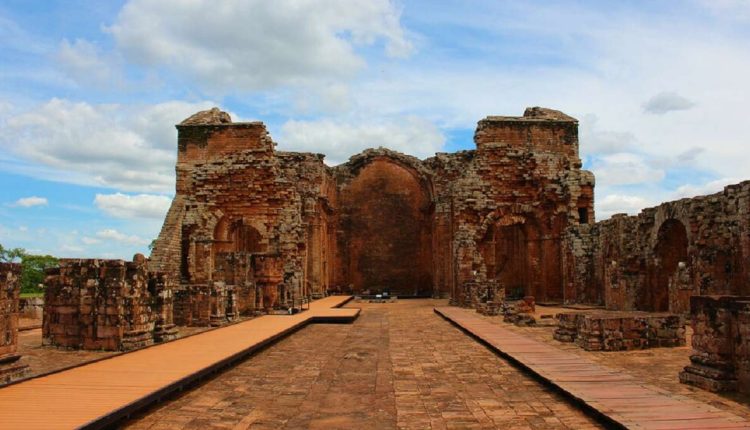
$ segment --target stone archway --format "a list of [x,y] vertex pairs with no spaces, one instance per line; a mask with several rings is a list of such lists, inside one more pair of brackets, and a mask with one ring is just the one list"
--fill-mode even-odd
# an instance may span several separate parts
[[675,274],[680,263],[687,264],[688,250],[688,242],[687,231],[683,223],[675,219],[668,219],[660,226],[654,251],[654,264],[649,291],[647,295],[649,302],[644,310],[663,312],[670,310],[669,301],[669,286],[670,280]]
[[431,296],[433,288],[432,222],[431,196],[425,179],[420,177],[416,171],[388,157],[379,157],[358,169],[354,178],[340,192],[342,234],[339,239],[342,276],[345,285],[351,285],[355,293],[367,290],[373,292],[390,291],[391,295],[408,296]]

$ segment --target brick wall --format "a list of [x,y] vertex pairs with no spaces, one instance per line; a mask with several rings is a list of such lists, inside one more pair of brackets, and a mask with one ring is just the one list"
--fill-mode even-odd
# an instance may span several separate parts
[[21,271],[20,264],[10,263],[0,263],[0,384],[24,376],[28,370],[28,365],[21,362],[18,352],[18,327],[20,287],[19,282]]
[[[669,202],[644,210],[637,216],[616,215],[592,226],[569,226],[565,233],[564,248],[566,271],[565,285],[571,290],[570,301],[595,303],[604,303],[608,309],[623,310],[666,311],[686,314],[689,310],[690,297],[694,295],[725,294],[750,295],[750,195],[750,181],[726,187],[721,193]],[[597,295],[596,286],[602,290]]]
[[255,291],[282,307],[291,305],[291,297],[321,296],[332,293],[388,290],[397,295],[451,296],[456,304],[476,303],[464,286],[473,283],[482,286],[491,283],[543,300],[564,300],[562,234],[570,224],[593,223],[593,175],[580,169],[576,120],[560,112],[532,107],[521,117],[489,117],[479,122],[475,138],[477,150],[437,156],[422,160],[382,148],[366,150],[333,169],[325,165],[321,154],[278,152],[262,123],[232,123],[229,116],[217,110],[200,112],[179,125],[176,195],[152,254],[152,267],[179,278],[184,292],[191,285],[209,285],[226,275],[221,256],[229,252],[279,256],[282,272],[278,284],[259,289],[257,284],[237,296],[240,304]]
[[750,296],[693,296],[690,300],[690,313],[693,332],[692,343],[693,351],[690,357],[690,363],[680,374],[680,381],[714,392],[735,391],[750,393]]
[[43,325],[43,344],[78,349],[127,350],[153,344],[155,332],[159,341],[173,338],[175,333],[172,317],[172,285],[165,274],[152,273],[147,270],[147,264],[143,256],[137,255],[135,261],[87,259],[61,259],[58,268],[48,269],[45,281],[45,301]]

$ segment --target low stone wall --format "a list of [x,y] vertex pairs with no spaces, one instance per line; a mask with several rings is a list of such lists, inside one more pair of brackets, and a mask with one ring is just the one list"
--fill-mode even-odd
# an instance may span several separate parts
[[557,340],[565,342],[574,342],[582,348],[588,351],[614,351],[633,350],[660,347],[685,346],[685,322],[680,316],[671,314],[637,314],[563,313],[557,315],[558,327],[553,336]]
[[5,383],[23,376],[28,372],[28,366],[19,362],[20,356],[17,352],[18,336],[18,321],[20,286],[18,282],[20,275],[21,268],[19,264],[9,263],[0,263],[0,383]]
[[41,320],[43,317],[44,299],[41,297],[30,297],[28,298],[21,298],[19,302],[19,316],[23,318],[33,319],[37,319]]
[[175,337],[176,333],[172,318],[172,285],[162,274],[148,272],[145,258],[139,254],[132,261],[88,259],[61,259],[58,267],[47,270],[43,326],[43,344],[74,349],[101,350],[129,350],[153,344],[155,340],[167,340]]
[[189,326],[219,326],[239,319],[237,292],[234,286],[229,286],[220,281],[205,285],[191,285],[181,286],[175,295],[175,324]]
[[557,328],[553,334],[553,338],[561,342],[575,342],[578,332],[579,319],[583,318],[585,314],[579,313],[560,313],[555,316],[557,323]]
[[692,344],[693,352],[690,357],[690,363],[680,374],[680,381],[714,392],[738,391],[744,393],[750,393],[750,296],[695,296],[690,299],[691,313],[691,323],[693,330]]

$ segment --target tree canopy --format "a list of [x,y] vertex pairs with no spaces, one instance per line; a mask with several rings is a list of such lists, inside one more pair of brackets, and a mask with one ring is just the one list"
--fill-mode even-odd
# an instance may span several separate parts
[[45,274],[45,269],[55,267],[58,263],[58,258],[48,255],[36,255],[27,253],[23,248],[18,248],[6,249],[0,243],[0,262],[21,262],[21,274],[20,281],[22,293],[37,293],[43,291],[43,285]]

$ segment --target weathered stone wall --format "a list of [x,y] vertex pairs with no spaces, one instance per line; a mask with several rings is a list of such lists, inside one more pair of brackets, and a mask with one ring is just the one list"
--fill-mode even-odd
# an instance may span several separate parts
[[745,393],[750,393],[750,296],[693,296],[690,300],[691,325],[693,329],[691,362],[680,374],[680,382],[694,385],[710,391],[719,392],[736,390]]
[[19,282],[21,270],[20,264],[10,263],[0,263],[0,384],[23,376],[28,370],[28,366],[18,361],[21,356],[17,353],[18,341],[18,327],[20,287]]
[[157,340],[169,340],[176,334],[172,318],[172,285],[164,274],[148,272],[145,257],[136,254],[135,261],[84,259],[61,259],[58,268],[48,269],[45,281],[45,303],[43,325],[43,344],[78,349],[128,350],[153,344],[156,332]]
[[388,291],[395,296],[432,296],[434,292],[433,215],[431,172],[416,158],[380,148],[368,151],[351,158],[349,162],[335,168],[339,191],[339,227],[336,284],[350,286],[356,292],[369,290],[373,292]]
[[685,334],[685,322],[683,317],[674,314],[634,312],[623,313],[613,312],[604,313],[598,312],[568,312],[555,315],[558,322],[553,338],[563,342],[574,342],[582,348],[589,351],[619,351],[651,348],[684,346],[686,341]]
[[452,240],[453,254],[450,263],[455,265],[454,280],[457,291],[470,279],[482,283],[488,280],[497,280],[509,295],[534,296],[539,301],[560,301],[564,298],[561,244],[563,232],[568,225],[593,222],[593,174],[582,170],[578,152],[577,121],[560,112],[541,108],[529,108],[522,117],[489,117],[479,122],[475,137],[477,150],[468,165],[463,166],[463,174],[451,184]]
[[208,284],[193,284],[183,286],[175,292],[174,320],[176,324],[187,326],[220,326],[238,319],[239,313],[236,306],[235,290],[233,286],[228,286],[223,282],[219,281]]
[[455,303],[469,305],[477,302],[465,285],[480,285],[472,291],[484,291],[489,283],[541,301],[564,300],[562,236],[569,224],[593,223],[593,176],[579,167],[577,121],[557,111],[532,107],[521,117],[489,117],[479,122],[475,138],[477,150],[437,155],[424,161],[382,148],[363,151],[338,167],[328,168],[319,154],[277,152],[262,123],[236,123],[217,109],[198,113],[179,125],[176,195],[152,255],[152,267],[178,277],[185,286],[225,282],[222,255],[229,253],[278,256],[283,270],[277,284],[251,287],[256,302],[288,307],[294,297],[320,296],[333,292],[391,291],[394,295],[452,296]]
[[[687,314],[691,296],[711,294],[750,294],[750,180],[726,187],[722,193],[670,202],[644,210],[637,216],[615,215],[610,219],[591,226],[570,226],[565,233],[564,250],[567,271],[565,283],[573,293],[569,296],[571,301],[604,303],[608,309],[625,310],[666,311]],[[596,295],[596,287],[602,292]]]

